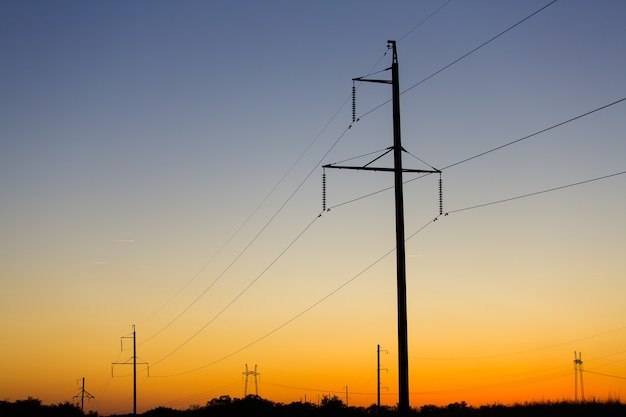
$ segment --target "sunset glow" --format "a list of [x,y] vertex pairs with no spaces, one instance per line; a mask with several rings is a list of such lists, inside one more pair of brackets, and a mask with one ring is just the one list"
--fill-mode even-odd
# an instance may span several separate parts
[[[442,193],[438,175],[404,173],[410,407],[461,402],[474,405],[589,399],[621,399],[626,389],[626,59],[626,1],[398,1],[238,2],[218,1],[48,2],[7,0],[0,5],[2,65],[0,72],[0,396],[11,401],[34,397],[49,405],[74,400],[83,377],[92,399],[86,408],[105,415],[130,413],[133,405],[133,329],[136,345],[138,413],[161,406],[185,409],[224,395],[236,398],[255,393],[274,402],[318,401],[333,394],[350,405],[367,407],[376,403],[379,371],[381,404],[393,406],[398,402],[398,344],[393,173],[321,168],[328,163],[392,167],[391,153],[378,158],[392,145],[391,87],[385,84],[355,83],[355,121],[351,113],[351,89],[356,76],[388,80],[391,61],[387,40],[398,41],[404,168],[441,170]],[[582,355],[582,370],[575,375],[574,351]]]

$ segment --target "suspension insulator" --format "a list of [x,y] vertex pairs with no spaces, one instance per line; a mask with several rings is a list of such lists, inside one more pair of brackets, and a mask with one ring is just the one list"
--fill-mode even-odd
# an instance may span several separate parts
[[356,88],[353,81],[352,92],[352,122],[355,122],[356,120]]
[[324,169],[322,179],[322,211],[326,211],[326,174]]
[[439,179],[439,215],[442,215],[443,213],[443,186],[441,173],[440,172]]

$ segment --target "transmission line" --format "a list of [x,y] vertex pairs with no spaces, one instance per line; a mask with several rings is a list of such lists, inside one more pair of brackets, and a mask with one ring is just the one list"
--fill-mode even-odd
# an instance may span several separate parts
[[625,97],[587,112],[551,126],[526,136],[502,145],[484,152],[478,154],[442,168],[442,170],[447,169],[453,167],[501,149],[530,138],[546,132],[574,121],[592,114],[605,109],[612,106],[620,103],[626,101],[626,97]]
[[626,377],[613,375],[601,373],[596,372],[587,370],[583,370],[583,372],[588,373],[594,374],[602,376],[614,378],[626,380]]
[[426,357],[420,357],[414,356],[413,358],[425,360],[436,360],[440,361],[449,360],[457,360],[461,361],[489,359],[521,355],[538,351],[552,349],[558,347],[569,345],[583,341],[596,338],[610,334],[626,330],[626,326],[621,327],[602,332],[576,339],[545,346],[542,346],[525,350],[492,355],[464,357],[448,358]]
[[[395,248],[393,248],[375,260],[358,273],[346,281],[326,295],[312,304],[302,311],[267,333],[251,342],[224,356],[212,362],[203,365],[199,367],[175,374],[162,376],[160,377],[173,377],[195,372],[216,364],[225,360],[265,339],[299,318],[341,290],[391,254],[395,252]],[[407,238],[407,240],[413,237],[423,230],[433,222],[431,220]],[[158,363],[162,361],[165,357],[156,362]]]
[[[168,304],[198,276],[228,244],[235,237],[273,193],[317,141],[330,124],[338,115],[342,108],[351,100],[347,98],[314,139],[306,148],[277,183],[223,245],[179,291],[148,317],[152,317],[166,305]],[[141,344],[146,343],[167,329],[181,317],[207,293],[239,259],[260,236],[265,230],[269,226],[306,181],[312,175],[313,171],[311,171],[300,184],[252,239],[217,278],[174,318],[159,330],[144,340]],[[553,0],[552,2],[530,15],[466,54],[401,93],[402,94],[421,84],[460,61],[471,54],[530,18],[558,0]],[[449,0],[403,36],[403,38],[423,24],[435,14],[445,7],[452,0]],[[334,143],[324,155],[316,167],[320,165],[324,158],[330,153],[352,125],[349,125],[347,129],[342,132]],[[392,100],[388,101],[361,116],[362,117],[373,111]],[[380,60],[380,58],[374,66],[375,67]]]
[[430,19],[436,14],[449,4],[452,0],[448,0],[442,5],[425,18],[397,40],[397,42],[399,42],[405,38],[414,31],[420,27]]
[[[483,43],[440,69],[436,71],[420,81],[414,84],[400,93],[401,95],[417,87],[456,64],[477,51],[505,34],[525,22],[544,10],[559,0],[554,0],[529,15]],[[360,119],[372,113],[392,101],[391,98],[363,114],[357,119]]]
[[[240,352],[257,343],[279,330],[309,311],[343,288],[393,252],[395,251],[392,249],[379,258],[359,273],[325,296],[298,314],[263,336],[233,352],[215,361],[195,369],[171,376],[176,376],[187,373],[194,372],[212,365],[228,358]],[[559,190],[576,186],[625,174],[625,171],[615,173],[548,189],[473,206],[447,211],[446,215],[453,213],[460,212],[524,198]],[[547,131],[591,114],[626,100],[626,97],[588,112],[529,135],[479,154],[448,166],[442,169],[450,168],[479,157]],[[160,362],[172,354],[193,338],[217,317],[216,316],[195,334],[175,350],[157,362]],[[358,200],[387,190],[391,188],[390,187],[365,196],[333,206],[329,210]],[[433,222],[432,220],[405,239],[409,240],[420,232]],[[313,222],[299,234],[296,240],[311,226]],[[228,308],[242,293],[241,293],[224,308]],[[260,276],[254,279],[244,291],[245,292]],[[334,144],[336,145],[341,138],[341,135]],[[438,215],[433,221],[435,221],[442,215]],[[304,181],[312,174],[310,173]],[[286,250],[279,255],[279,258]],[[333,149],[331,148],[326,155]],[[294,240],[290,245],[296,242]],[[278,258],[271,263],[273,264]],[[405,182],[416,180],[414,179]]]
[[405,93],[420,85],[435,76],[449,68],[495,40],[502,36],[523,23],[530,19],[558,1],[559,0],[552,0],[552,1],[529,15],[506,29],[483,43],[439,70],[432,74],[426,78],[411,86],[401,93]]
[[[159,377],[172,377],[192,373],[214,365],[227,359],[243,351],[265,339],[288,325],[316,307],[351,283],[388,256],[395,252],[395,248],[388,251],[371,263],[358,273],[346,281],[326,295],[315,302],[308,307],[262,336],[226,355],[211,362],[189,370],[175,374],[162,376]],[[575,186],[624,174],[626,174],[626,170],[621,172],[549,189],[502,200],[449,211],[446,212],[444,216],[449,214],[487,206],[499,203],[519,199]],[[439,215],[415,231],[406,238],[407,242],[421,232],[443,215]],[[161,362],[183,346],[207,326],[209,322],[189,339],[180,346],[158,361],[154,364]],[[519,352],[510,353],[494,356],[509,356],[544,349],[546,347]],[[592,336],[576,340],[578,341],[614,332],[625,328],[620,328]],[[311,226],[313,222],[299,234],[296,240]],[[247,286],[242,293],[246,291],[260,276]],[[241,295],[240,293],[227,307],[235,301]],[[559,346],[563,344],[557,344],[550,347]],[[478,359],[476,358],[462,358],[465,359]],[[279,256],[283,256],[284,250]],[[296,242],[294,240],[290,245]]]
[[192,335],[177,347],[160,359],[153,363],[153,367],[168,358],[196,337],[227,310],[231,306],[250,288],[286,253],[322,215],[320,214],[313,219],[278,255],[241,291],[227,304],[215,315]]
[[[576,116],[543,129],[523,137],[504,144],[448,165],[439,170],[443,171],[486,155],[509,146],[531,138],[556,128],[585,117],[620,103],[626,101],[626,97],[620,99],[594,109],[585,113]],[[355,198],[347,201],[342,202],[330,207],[329,210],[355,202],[378,194],[393,189],[393,185]],[[430,174],[426,174],[404,181],[405,184],[421,179]],[[426,163],[415,156],[414,157],[424,163]],[[622,173],[612,174],[613,175],[619,175]]]
[[[327,298],[340,290],[345,286],[388,255],[394,251],[392,250],[384,255],[363,271],[355,276],[322,299],[315,303],[305,310],[280,326],[271,331],[271,332],[234,352],[224,357],[202,367],[176,375],[192,372],[204,368],[227,358],[243,350],[265,338],[282,328],[316,306]],[[525,18],[489,40],[446,66],[423,80],[404,91],[401,93],[405,93],[421,84],[455,64],[476,51],[514,28],[543,10],[557,1],[555,0]],[[291,199],[308,179],[314,171],[313,169],[296,188],[274,215],[270,219],[248,245],[243,250],[227,268],[227,270],[234,264],[269,225],[277,216]],[[179,318],[205,294],[223,275],[227,271],[225,270],[222,274],[189,305],[185,310],[158,332],[150,338],[163,331]],[[164,360],[190,341],[209,325],[217,316],[216,316],[198,331],[177,348],[154,364],[158,363]],[[446,167],[447,168],[451,167],[478,157],[490,152],[494,151],[500,148],[522,140],[529,137],[526,137],[492,150]],[[328,155],[346,133],[350,126],[342,132],[327,152],[323,155],[322,160]],[[261,276],[257,276],[244,290],[244,291],[234,298],[218,315],[219,316],[227,308],[231,305]],[[289,170],[288,173],[292,170],[294,166],[298,163],[304,154],[309,150],[313,143],[311,144]],[[316,141],[321,134],[335,117],[338,113],[338,111],[315,139]],[[592,113],[590,112],[586,114],[562,123],[553,127],[553,128],[559,126],[568,122]],[[613,104],[616,104],[621,101],[626,100],[626,98],[603,107],[607,107]],[[406,239],[409,239],[423,229],[421,229]],[[376,110],[376,108],[366,113],[362,117]],[[372,195],[386,190],[386,189],[368,195]],[[535,134],[538,134],[550,129],[546,129]],[[284,180],[284,176],[279,182],[279,184]],[[344,107],[348,100],[341,106]],[[409,182],[418,178],[416,178],[405,182]],[[296,240],[300,237],[304,230],[296,239]],[[271,194],[276,187],[269,193]],[[347,204],[346,202],[339,205]],[[390,100],[383,104],[383,105],[390,101]],[[276,261],[277,257],[272,263]],[[266,200],[264,199],[261,204]],[[613,175],[619,175],[618,173]],[[522,198],[521,196],[516,198]],[[495,203],[489,203],[494,205]],[[308,229],[309,225],[305,230]],[[531,135],[530,137],[535,135]],[[269,197],[269,195],[265,198]],[[295,239],[293,243],[295,243]],[[280,256],[282,256],[282,252]]]
[[511,201],[524,198],[546,193],[580,185],[625,174],[626,174],[626,171],[623,171],[611,174],[586,180],[556,187],[544,190],[508,198],[486,203],[484,203],[455,210],[447,211],[446,214],[449,214],[488,206]]
[[[165,330],[175,322],[203,297],[210,288],[218,282],[221,278],[238,260],[274,220],[302,186],[321,164],[326,157],[336,146],[345,135],[352,125],[349,125],[339,136],[314,167],[286,200],[268,221],[253,238],[227,267],[207,288],[182,311],[168,323],[158,331],[147,338],[142,343],[147,342]],[[348,97],[331,117],[320,131],[276,184],[251,213],[222,246],[179,291],[148,317],[148,319],[153,316],[165,306],[168,304],[198,276],[242,229],[285,179],[288,175],[309,151],[330,125],[337,117],[341,111],[349,101],[351,97]],[[371,72],[387,53],[385,52],[372,67]]]

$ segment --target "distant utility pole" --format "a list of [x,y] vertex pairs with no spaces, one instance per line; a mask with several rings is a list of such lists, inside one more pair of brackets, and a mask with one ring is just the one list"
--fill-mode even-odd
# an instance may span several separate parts
[[133,342],[133,349],[132,362],[116,362],[112,363],[112,377],[113,375],[113,369],[114,365],[133,365],[133,415],[137,415],[137,364],[143,365],[147,365],[148,376],[149,374],[149,367],[147,362],[137,362],[136,345],[136,336],[135,325],[132,325],[133,330],[131,336],[121,336],[121,349],[123,352],[123,340],[126,339],[132,338]]
[[[394,172],[396,235],[397,296],[398,355],[399,359],[399,390],[398,411],[401,416],[407,416],[410,410],[409,397],[408,352],[407,311],[406,290],[406,271],[405,248],[403,191],[403,181],[402,177],[404,172],[421,173],[437,173],[441,174],[441,170],[422,170],[402,169],[402,154],[403,150],[401,142],[400,102],[399,74],[396,41],[390,39],[388,43],[393,53],[391,70],[392,80],[381,80],[369,79],[362,77],[354,78],[353,81],[392,84],[393,130],[393,147],[389,150],[393,150],[394,168],[378,168],[367,165],[359,167],[331,164],[323,166],[323,168],[330,168],[381,171]],[[354,104],[353,99],[353,120],[355,119]]]
[[348,388],[347,384],[345,388],[346,396],[346,407],[350,406],[349,405],[349,397]]
[[384,369],[384,370],[388,370],[385,368],[381,368],[380,361],[380,353],[383,352],[387,353],[389,351],[385,350],[381,350],[379,345],[377,345],[377,410],[380,411],[380,394],[381,386],[380,371]]
[[82,381],[82,385],[81,389],[78,394],[72,398],[76,400],[80,399],[81,407],[81,411],[84,411],[84,402],[85,398],[90,399],[94,399],[95,397],[91,394],[85,390],[85,379],[83,376]]
[[244,394],[244,398],[247,397],[248,387],[248,379],[250,375],[254,376],[255,391],[255,395],[258,396],[258,383],[257,376],[261,374],[257,372],[257,367],[256,363],[255,366],[254,371],[248,371],[248,366],[249,365],[245,364],[245,367],[246,371],[242,374],[246,377],[245,381]]
[[580,384],[581,398],[584,403],[585,399],[584,397],[583,376],[583,362],[581,357],[582,353],[574,351],[574,364],[575,380],[574,378],[575,386],[575,402],[578,402],[578,383],[580,377]]

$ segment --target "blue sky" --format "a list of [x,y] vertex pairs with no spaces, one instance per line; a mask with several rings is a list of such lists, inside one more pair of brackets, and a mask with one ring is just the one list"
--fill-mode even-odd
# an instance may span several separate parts
[[[545,1],[258,2],[196,1],[74,2],[4,1],[0,6],[0,90],[0,274],[2,289],[0,330],[15,340],[30,340],[29,347],[3,346],[5,359],[26,354],[31,372],[43,366],[58,379],[29,387],[11,366],[0,383],[10,399],[36,395],[50,401],[63,401],[65,393],[51,388],[88,374],[104,404],[120,401],[108,367],[117,358],[118,339],[136,323],[146,341],[142,357],[165,375],[199,367],[233,353],[218,371],[238,381],[243,364],[259,361],[269,385],[275,367],[276,383],[331,390],[350,383],[335,374],[361,368],[354,351],[363,348],[365,361],[379,343],[395,354],[395,296],[393,255],[376,262],[394,246],[392,192],[342,204],[393,185],[389,174],[327,170],[329,212],[321,214],[321,165],[384,149],[392,144],[390,104],[369,112],[391,98],[388,85],[357,84],[357,115],[364,116],[351,127],[350,80],[390,66],[387,39],[398,40],[403,144],[408,152],[439,169],[555,125],[626,97],[625,4],[620,1],[558,1],[422,84],[424,80],[549,3]],[[406,235],[429,226],[407,242],[411,357],[416,358],[415,391],[428,392],[430,359],[440,354],[451,360],[546,348],[546,357],[533,358],[538,376],[558,357],[569,371],[571,350],[582,350],[611,372],[624,374],[624,353],[611,347],[624,341],[625,208],[624,175],[465,212],[456,210],[623,172],[626,149],[623,101],[588,116],[444,171],[444,210],[452,213],[432,223],[438,212],[437,178],[428,177],[405,184]],[[415,397],[412,403],[461,400],[466,391],[452,391],[449,397]],[[275,334],[270,332],[329,294],[329,298]],[[325,371],[316,360],[336,351],[345,352]],[[599,397],[624,386],[597,384]],[[405,153],[406,167],[423,168],[421,161]],[[150,380],[145,386],[145,397],[163,388]],[[271,394],[282,401],[302,394],[276,391]],[[390,404],[394,399],[394,373],[389,365]],[[611,355],[619,359],[614,369],[600,359]],[[267,335],[264,340],[237,354],[238,348]],[[310,368],[288,357],[311,358]],[[320,386],[317,373],[328,376],[327,386]],[[464,374],[476,376],[477,371],[460,367]],[[520,368],[528,357],[508,364]],[[558,396],[572,388],[561,383]]]

